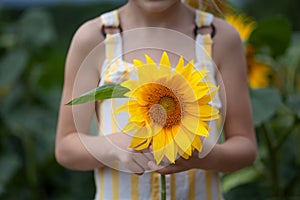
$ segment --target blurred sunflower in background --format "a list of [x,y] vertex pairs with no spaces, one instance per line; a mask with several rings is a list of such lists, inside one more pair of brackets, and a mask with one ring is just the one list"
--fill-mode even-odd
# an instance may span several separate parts
[[254,30],[256,26],[256,22],[250,17],[244,14],[230,14],[225,16],[225,20],[235,28],[239,33],[241,38],[244,43],[246,56],[247,60],[248,74],[248,78],[249,86],[254,89],[256,89],[266,87],[270,84],[270,77],[272,73],[272,69],[271,68],[268,64],[258,61],[255,56],[255,49],[252,45],[248,43],[248,39],[249,39],[251,34]]
[[250,88],[256,89],[266,87],[270,84],[270,77],[272,73],[271,67],[265,63],[258,61],[255,57],[255,51],[254,47],[249,44],[248,40],[251,34],[256,27],[256,22],[250,17],[243,13],[239,14],[235,13],[228,3],[226,1],[216,0],[209,1],[193,0],[184,0],[182,1],[194,8],[209,12],[215,15],[223,17],[230,24],[239,32],[241,38],[244,43],[247,60],[248,74],[248,80]]
[[256,27],[256,23],[253,19],[248,16],[244,14],[230,14],[225,16],[225,20],[230,24],[239,32],[241,39],[245,42],[247,41],[250,35],[255,28]]

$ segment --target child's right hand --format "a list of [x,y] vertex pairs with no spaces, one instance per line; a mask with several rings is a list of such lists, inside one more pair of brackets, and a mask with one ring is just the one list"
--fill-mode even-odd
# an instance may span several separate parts
[[132,172],[141,175],[147,170],[151,170],[148,166],[149,162],[154,160],[152,153],[148,150],[138,151],[136,151],[128,147],[131,141],[132,137],[124,133],[120,132],[118,133],[114,133],[107,136],[106,137],[108,142],[109,148],[109,155],[111,155],[113,160],[119,161],[123,166]]

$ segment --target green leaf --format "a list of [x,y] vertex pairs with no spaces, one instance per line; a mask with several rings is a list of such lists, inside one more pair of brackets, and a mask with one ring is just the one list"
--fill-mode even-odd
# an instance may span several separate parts
[[1,90],[6,87],[12,85],[14,81],[16,81],[23,71],[26,66],[27,61],[28,59],[28,55],[25,51],[20,49],[16,49],[11,51],[5,55],[4,56],[0,62],[0,90]]
[[300,119],[300,95],[298,94],[292,94],[294,95],[289,95],[287,99],[287,104],[288,106],[296,116]]
[[112,98],[125,98],[124,94],[128,92],[130,90],[120,85],[103,85],[86,93],[79,97],[74,99],[65,105],[73,105],[86,103],[95,101],[107,99]]
[[5,191],[5,186],[6,184],[17,171],[21,166],[21,162],[17,155],[12,153],[9,153],[1,155],[0,160],[0,170],[1,168],[0,175],[0,189],[2,188],[2,191],[0,190],[0,194]]
[[222,190],[223,192],[227,192],[236,187],[240,185],[252,182],[260,176],[259,172],[252,166],[247,168],[246,168],[230,174],[226,174],[222,179]]
[[253,112],[254,121],[254,125],[257,126],[266,121],[273,116],[276,111],[281,104],[281,98],[280,94],[276,89],[266,88],[261,88],[263,89],[251,90],[250,90]]
[[291,27],[290,23],[287,19],[283,18],[274,18],[266,20],[259,22],[257,26],[257,27],[252,33],[249,38],[249,43],[253,44],[255,47],[259,49],[259,48],[268,47],[272,56],[276,57],[282,55],[286,50],[289,46],[291,41]]
[[262,200],[271,199],[271,194],[270,196],[271,191],[268,189],[263,180],[258,180],[260,181],[256,181],[245,184],[240,185],[225,193],[224,194],[225,199],[228,200]]
[[19,34],[18,36],[20,41],[22,45],[27,47],[28,49],[35,50],[44,46],[51,44],[54,40],[56,36],[54,26],[51,15],[45,10],[40,8],[33,8],[25,11],[19,22]]

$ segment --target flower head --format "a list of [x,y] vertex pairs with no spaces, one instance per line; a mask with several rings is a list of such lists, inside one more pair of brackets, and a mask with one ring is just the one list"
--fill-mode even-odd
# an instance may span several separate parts
[[243,41],[247,41],[247,40],[254,29],[256,25],[255,21],[253,20],[249,17],[244,14],[233,14],[231,15],[227,15],[225,18],[226,21],[230,24],[239,32],[240,36]]
[[138,80],[126,80],[121,85],[130,91],[124,95],[130,99],[118,109],[117,112],[128,112],[130,116],[128,123],[123,129],[124,132],[135,131],[131,142],[130,147],[136,150],[146,149],[151,145],[156,162],[160,163],[165,156],[170,162],[174,163],[178,155],[187,158],[191,155],[193,150],[201,151],[202,147],[201,137],[209,137],[209,128],[208,121],[217,119],[219,116],[219,110],[208,104],[213,100],[218,88],[210,82],[205,82],[204,80],[208,72],[207,70],[195,70],[192,60],[185,67],[183,57],[180,58],[175,69],[171,68],[168,55],[165,51],[162,55],[159,65],[155,63],[152,58],[145,54],[146,63],[139,60],[134,60],[134,64],[137,69]]
[[272,74],[272,70],[270,66],[265,63],[258,61],[255,57],[254,47],[250,45],[247,45],[246,50],[247,57],[248,77],[249,86],[254,89],[262,88],[265,87],[269,86],[270,82],[270,77]]

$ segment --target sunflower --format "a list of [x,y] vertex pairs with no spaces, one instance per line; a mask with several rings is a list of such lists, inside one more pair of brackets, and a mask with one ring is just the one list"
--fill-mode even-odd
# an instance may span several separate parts
[[139,60],[134,60],[134,65],[137,70],[137,80],[127,80],[120,85],[130,90],[124,95],[130,99],[119,107],[116,112],[128,112],[130,116],[127,125],[123,128],[122,132],[129,132],[134,131],[133,137],[129,147],[139,151],[151,147],[157,164],[161,162],[163,158],[167,158],[173,164],[179,155],[186,159],[190,156],[194,150],[201,151],[202,147],[201,137],[209,137],[209,127],[208,122],[219,118],[219,110],[210,105],[218,89],[213,83],[203,81],[209,72],[208,70],[195,70],[193,61],[190,61],[185,67],[184,60],[181,56],[176,67],[172,69],[170,63],[168,54],[164,51],[159,64],[155,63],[150,56],[145,55],[146,63]]
[[262,88],[265,87],[269,86],[270,82],[270,78],[272,74],[272,70],[270,66],[265,63],[258,61],[255,57],[255,50],[253,46],[251,45],[247,45],[246,51],[248,72],[248,78],[249,86],[254,89]]
[[240,35],[240,36],[243,41],[247,41],[250,35],[254,29],[256,25],[255,21],[253,20],[248,16],[244,14],[233,14],[225,16],[225,20],[230,24],[237,30]]

